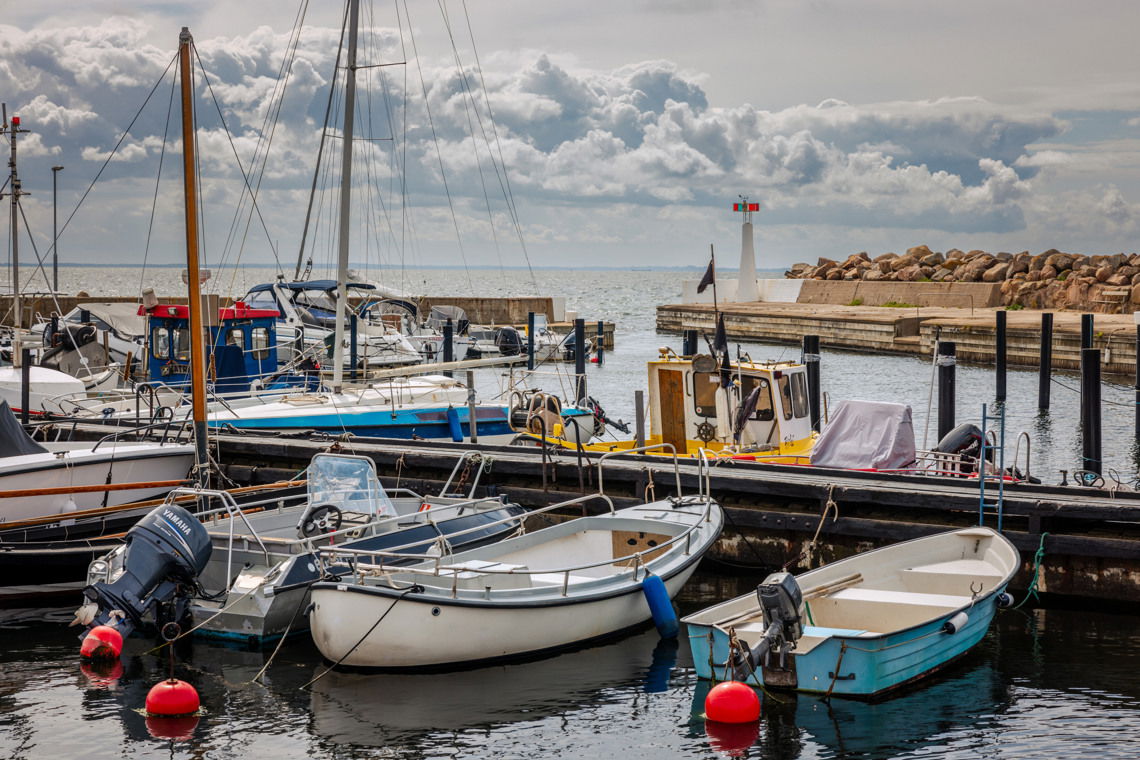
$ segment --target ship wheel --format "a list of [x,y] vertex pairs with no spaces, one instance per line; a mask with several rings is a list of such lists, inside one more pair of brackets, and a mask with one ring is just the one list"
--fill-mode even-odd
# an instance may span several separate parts
[[696,431],[697,438],[706,444],[715,438],[716,434],[715,426],[707,421],[703,421],[698,424]]

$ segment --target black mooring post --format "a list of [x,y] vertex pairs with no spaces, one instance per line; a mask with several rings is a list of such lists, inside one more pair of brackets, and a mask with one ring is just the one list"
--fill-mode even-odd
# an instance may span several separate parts
[[575,360],[576,394],[574,401],[578,402],[586,400],[586,353],[584,349],[585,341],[585,319],[579,318],[574,320],[574,346]]
[[1081,397],[1083,456],[1082,468],[1098,473],[1102,473],[1101,456],[1101,400],[1100,377],[1100,349],[1082,349],[1081,374]]
[[1137,320],[1136,331],[1136,340],[1135,352],[1136,357],[1135,366],[1134,396],[1135,414],[1135,437],[1140,441],[1140,318],[1137,318],[1140,312],[1135,312],[1133,318]]
[[605,345],[604,322],[599,319],[597,326],[596,348],[595,348],[597,363],[600,366],[604,364]]
[[527,369],[531,371],[535,370],[535,339],[536,321],[534,312],[528,312],[527,333]]
[[25,425],[29,424],[30,420],[30,371],[32,362],[31,355],[31,351],[28,347],[21,350],[21,422]]
[[689,357],[695,355],[698,351],[698,331],[694,329],[688,329],[683,332],[683,339],[682,356]]
[[1050,401],[1053,330],[1053,315],[1050,311],[1041,314],[1041,339],[1039,355],[1039,398],[1038,405],[1039,411],[1045,411],[1049,409]]
[[955,427],[955,385],[956,343],[947,341],[940,341],[937,346],[938,382],[938,439],[940,440]]
[[[1094,315],[1090,313],[1081,314],[1081,353],[1080,358],[1081,364],[1080,368],[1083,382],[1086,360],[1085,351],[1093,348]],[[1086,429],[1087,422],[1086,414],[1087,408],[1083,402],[1080,406],[1080,427],[1082,431]]]
[[1000,309],[996,312],[995,333],[995,361],[996,391],[995,398],[997,402],[1005,402],[1007,394],[1007,312]]
[[806,369],[810,415],[812,430],[821,431],[820,398],[820,340],[818,335],[805,335],[802,339],[802,347],[803,359]]
[[[453,339],[454,327],[452,318],[448,318],[445,323],[443,329],[443,362],[447,363],[454,361],[454,352]],[[447,377],[453,377],[453,373],[449,370],[444,372]]]

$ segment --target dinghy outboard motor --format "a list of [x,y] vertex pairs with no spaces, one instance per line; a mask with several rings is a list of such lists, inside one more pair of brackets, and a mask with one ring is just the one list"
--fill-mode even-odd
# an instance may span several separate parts
[[[936,452],[959,455],[964,459],[969,458],[976,462],[981,449],[982,431],[978,426],[971,423],[962,423],[947,433],[932,450]],[[963,471],[968,473],[975,471],[964,467]]]
[[95,560],[89,571],[89,579],[102,572],[107,580],[94,582],[83,589],[85,602],[77,614],[76,621],[88,625],[114,625],[125,636],[142,623],[147,612],[174,599],[174,621],[180,620],[186,611],[191,589],[210,558],[212,546],[206,529],[190,512],[176,505],[163,505],[154,509],[127,532],[124,546],[115,550],[110,557]]
[[775,652],[783,658],[795,645],[803,633],[800,612],[802,601],[802,592],[793,575],[785,571],[769,575],[757,588],[757,595],[766,628],[762,638],[752,647],[742,641],[742,650],[735,653],[733,662],[734,678],[744,682],[767,658],[770,652]]
[[523,341],[520,334],[516,328],[509,326],[505,326],[499,329],[496,338],[496,345],[503,356],[515,356],[520,355],[523,351]]

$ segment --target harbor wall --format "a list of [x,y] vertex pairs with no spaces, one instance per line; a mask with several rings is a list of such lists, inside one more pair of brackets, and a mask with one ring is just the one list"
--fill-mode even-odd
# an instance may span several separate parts
[[[956,342],[958,360],[992,365],[995,359],[997,308],[885,307],[824,304],[753,303],[720,305],[730,341],[799,344],[804,335],[818,335],[824,347],[874,352],[931,356],[937,340]],[[1102,373],[1132,376],[1136,366],[1136,325],[1131,315],[1095,315],[1093,347],[1101,349]],[[1041,311],[1017,310],[1007,312],[1007,362],[1012,366],[1039,366]],[[662,333],[678,333],[691,328],[711,337],[715,330],[717,314],[710,305],[662,305],[657,308],[657,330]],[[1052,368],[1077,369],[1080,365],[1080,312],[1054,312]]]

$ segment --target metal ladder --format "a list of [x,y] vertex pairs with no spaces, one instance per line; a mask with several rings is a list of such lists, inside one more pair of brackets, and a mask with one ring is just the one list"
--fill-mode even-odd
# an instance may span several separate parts
[[[983,403],[981,422],[982,436],[977,468],[979,479],[979,501],[978,524],[984,527],[986,514],[996,516],[998,532],[1002,531],[1005,474],[1004,459],[1005,437],[1005,408],[1003,403],[996,419],[998,423],[998,442],[994,445],[988,445],[988,424],[996,418],[988,415],[987,405]],[[997,476],[986,474],[986,450],[996,453]],[[996,500],[987,501],[987,482],[988,478],[997,478]]]

